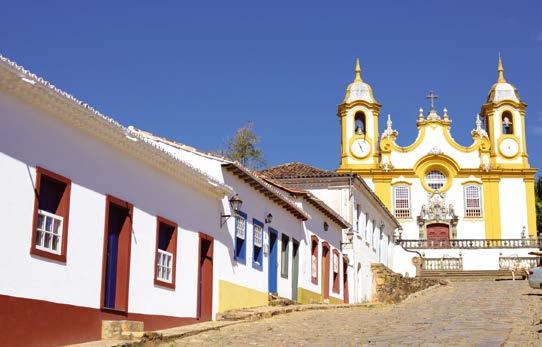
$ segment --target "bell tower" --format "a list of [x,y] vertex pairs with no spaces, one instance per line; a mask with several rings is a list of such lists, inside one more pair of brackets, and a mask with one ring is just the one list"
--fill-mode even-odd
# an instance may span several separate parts
[[492,87],[487,98],[487,102],[482,107],[481,112],[485,125],[485,129],[489,136],[491,144],[490,156],[492,168],[529,168],[526,146],[525,125],[525,112],[526,104],[521,101],[517,89],[511,84],[507,82],[504,76],[504,70],[501,57],[499,56],[497,69],[498,75],[497,81]]
[[347,86],[346,94],[342,102],[338,107],[338,116],[340,120],[341,128],[341,157],[340,166],[337,171],[342,172],[358,171],[377,168],[379,160],[378,145],[378,118],[381,105],[374,98],[371,86],[363,81],[361,77],[361,68],[357,58],[355,70],[355,80]]

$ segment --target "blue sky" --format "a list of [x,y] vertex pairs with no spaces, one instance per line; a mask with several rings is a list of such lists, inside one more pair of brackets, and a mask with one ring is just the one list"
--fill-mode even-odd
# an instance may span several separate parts
[[521,97],[527,104],[527,144],[532,166],[542,166],[542,36],[542,3],[533,1],[492,1],[342,1],[338,2],[222,1],[89,1],[13,1],[3,4],[0,16],[1,53],[126,125],[133,125],[205,150],[219,150],[238,127],[249,121],[254,121],[268,164],[299,161],[329,169],[337,168],[339,160],[340,130],[336,111],[353,76],[354,59],[361,57],[363,79],[372,85],[375,96],[381,104],[381,130],[385,125],[385,116],[391,112],[401,145],[411,144],[417,133],[415,123],[419,106],[428,107],[424,95],[433,88],[440,97],[436,105],[440,111],[445,105],[453,122],[452,134],[460,144],[469,145],[475,117],[497,77],[496,68],[498,52],[503,55],[506,79],[518,88]]

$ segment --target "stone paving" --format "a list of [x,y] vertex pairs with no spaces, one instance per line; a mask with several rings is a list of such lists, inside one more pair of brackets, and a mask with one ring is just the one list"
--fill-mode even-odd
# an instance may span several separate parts
[[542,331],[542,290],[530,289],[526,281],[469,281],[467,282],[453,282],[449,285],[411,297],[401,304],[382,307],[341,309],[296,312],[254,322],[242,323],[164,343],[163,346],[223,346],[227,345],[248,346],[390,346],[402,345],[425,346],[498,346],[502,345],[519,346],[542,346],[538,330]]

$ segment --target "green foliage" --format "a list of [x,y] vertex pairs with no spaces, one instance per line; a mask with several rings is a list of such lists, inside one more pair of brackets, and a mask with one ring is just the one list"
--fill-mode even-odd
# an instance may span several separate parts
[[253,122],[249,122],[237,130],[233,138],[229,139],[227,143],[227,147],[223,154],[230,159],[239,162],[243,165],[251,169],[255,169],[265,165],[265,162],[262,150],[256,146],[260,143],[259,137],[255,134]]
[[537,221],[536,223],[538,232],[542,232],[542,176],[537,179],[539,180],[535,183],[536,204],[536,209]]

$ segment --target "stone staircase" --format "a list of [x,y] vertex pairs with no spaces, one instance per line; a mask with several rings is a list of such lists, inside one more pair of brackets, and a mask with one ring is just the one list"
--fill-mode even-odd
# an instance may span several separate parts
[[[513,278],[511,270],[420,270],[415,277],[424,278],[459,280],[505,280]],[[516,273],[515,279],[526,279],[526,274]]]
[[295,302],[291,300],[286,298],[280,297],[275,294],[272,293],[268,294],[268,302],[269,306],[286,306],[293,305],[296,303]]

